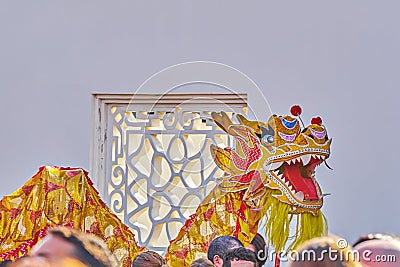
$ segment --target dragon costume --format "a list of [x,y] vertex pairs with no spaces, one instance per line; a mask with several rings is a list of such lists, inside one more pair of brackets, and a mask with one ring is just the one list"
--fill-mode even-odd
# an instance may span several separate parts
[[111,252],[115,257],[119,266],[130,267],[132,263],[132,259],[144,249],[136,245],[134,235],[103,202],[94,188],[91,181],[84,170],[79,169],[52,167],[45,166],[40,168],[37,174],[32,177],[27,183],[12,194],[4,197],[0,203],[0,260],[16,259],[27,254],[32,246],[45,236],[48,228],[57,225],[70,227],[96,235],[104,240]]
[[[327,228],[326,221],[320,209],[323,204],[323,194],[315,178],[315,168],[329,157],[331,140],[328,136],[320,118],[313,118],[310,125],[306,127],[300,125],[301,108],[295,105],[291,109],[292,116],[282,116],[274,115],[270,117],[267,123],[248,120],[241,115],[237,115],[238,123],[233,123],[226,113],[213,113],[212,117],[217,125],[235,139],[235,148],[222,148],[212,145],[211,150],[215,162],[225,173],[224,177],[217,178],[217,184],[207,197],[201,202],[195,213],[189,217],[175,239],[171,241],[166,257],[170,266],[188,266],[194,259],[204,256],[211,241],[217,236],[226,235],[236,236],[246,247],[258,231],[260,220],[265,216],[265,230],[269,245],[273,246],[277,252],[293,248],[298,244],[306,240],[326,234]],[[289,236],[291,221],[295,227],[295,232],[293,236]]]
[[[300,106],[294,106],[291,110],[293,116],[271,116],[267,123],[246,120],[242,115],[237,115],[238,123],[233,123],[226,113],[213,113],[212,117],[217,125],[236,140],[234,149],[211,146],[212,154],[216,163],[225,173],[224,177],[217,178],[217,185],[201,203],[194,214],[189,217],[175,239],[171,241],[166,257],[170,266],[188,266],[195,259],[205,255],[211,241],[216,237],[222,235],[235,236],[247,246],[258,231],[260,220],[265,217],[265,230],[269,245],[273,245],[276,251],[282,251],[285,247],[291,249],[301,242],[326,233],[326,221],[320,209],[323,203],[323,195],[314,175],[315,168],[329,157],[331,142],[320,118],[313,118],[309,127],[300,126]],[[24,186],[0,201],[0,260],[14,259],[27,254],[32,246],[46,234],[47,228],[56,225],[64,225],[94,234],[103,239],[121,266],[130,266],[134,257],[145,249],[138,246],[131,231],[110,210],[101,199],[84,170],[54,167],[42,167]],[[289,236],[291,222],[297,220],[294,236]]]

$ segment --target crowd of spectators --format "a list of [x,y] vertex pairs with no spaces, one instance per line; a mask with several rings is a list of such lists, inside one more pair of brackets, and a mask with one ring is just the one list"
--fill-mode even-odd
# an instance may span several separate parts
[[[348,245],[344,239],[334,236],[326,236],[312,239],[302,244],[291,253],[288,267],[385,267],[400,266],[400,239],[395,236],[384,234],[375,234],[360,237],[352,246]],[[50,229],[47,236],[38,244],[34,246],[28,256],[22,257],[13,262],[9,261],[1,262],[0,267],[36,267],[40,266],[47,267],[116,267],[116,262],[103,241],[96,236],[88,234],[66,227],[56,227]],[[207,258],[200,258],[193,261],[189,267],[238,267],[261,267],[265,265],[268,253],[267,245],[263,237],[257,234],[248,246],[244,247],[241,241],[231,236],[221,236],[216,238],[211,242],[207,252]],[[159,254],[153,251],[145,251],[138,255],[133,261],[132,267],[168,267],[165,259]]]

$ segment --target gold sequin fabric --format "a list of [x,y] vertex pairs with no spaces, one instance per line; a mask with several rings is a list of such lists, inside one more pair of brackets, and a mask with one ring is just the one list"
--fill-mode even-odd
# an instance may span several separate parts
[[15,259],[28,254],[30,250],[41,238],[45,236],[48,228],[54,226],[66,226],[96,235],[104,241],[120,266],[131,266],[132,260],[144,249],[136,244],[134,235],[129,229],[106,205],[101,199],[84,169],[65,168],[44,166],[23,186],[10,195],[3,197],[0,203],[0,256],[1,260]]

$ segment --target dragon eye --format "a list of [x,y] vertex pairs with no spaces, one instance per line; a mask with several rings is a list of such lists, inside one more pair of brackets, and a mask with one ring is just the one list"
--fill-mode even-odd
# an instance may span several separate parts
[[274,141],[274,137],[270,135],[265,135],[262,139],[264,143],[273,143]]

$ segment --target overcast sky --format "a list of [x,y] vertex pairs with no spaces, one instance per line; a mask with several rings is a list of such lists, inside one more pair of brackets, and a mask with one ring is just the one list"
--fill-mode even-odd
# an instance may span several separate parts
[[398,197],[400,185],[398,170],[399,132],[400,44],[400,1],[339,0],[333,1],[297,1],[39,1],[1,1],[0,6],[0,109],[2,121],[0,135],[0,158],[2,163],[0,196],[11,193],[36,173],[41,165],[53,165],[89,168],[91,92],[133,92],[150,76],[166,67],[187,61],[200,60],[219,62],[236,68],[252,79],[262,92],[243,87],[241,92],[248,93],[250,107],[263,111],[258,95],[264,95],[274,113],[287,114],[292,104],[300,104],[304,111],[302,119],[308,121],[314,116],[321,116],[333,140],[331,157],[328,162],[334,168],[332,172],[321,166],[316,175],[324,191],[333,195],[325,199],[324,209],[332,232],[353,241],[360,235],[372,232],[387,232],[400,234],[400,211]]

